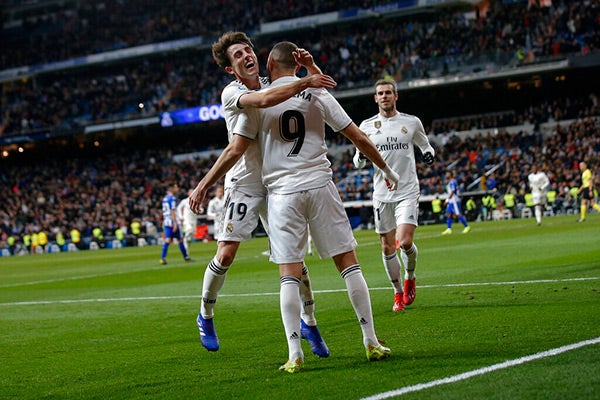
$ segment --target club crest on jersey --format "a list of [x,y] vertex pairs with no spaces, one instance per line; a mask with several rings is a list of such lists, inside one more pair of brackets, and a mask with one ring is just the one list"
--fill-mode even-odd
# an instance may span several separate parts
[[378,120],[374,122],[374,126],[376,129],[380,129],[382,125],[381,121]]
[[232,224],[230,223],[229,222],[226,228],[226,232],[228,233],[232,233],[234,229]]
[[408,130],[406,126],[402,126],[401,131],[403,134],[407,134],[408,132]]

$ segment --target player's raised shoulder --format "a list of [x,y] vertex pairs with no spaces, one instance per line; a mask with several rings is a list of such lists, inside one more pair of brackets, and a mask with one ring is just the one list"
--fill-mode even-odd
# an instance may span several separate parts
[[379,114],[375,115],[367,119],[362,122],[363,124],[367,124],[372,122],[378,119],[379,118]]
[[417,116],[401,112],[398,112],[398,116],[402,118],[404,118],[410,120],[420,120]]

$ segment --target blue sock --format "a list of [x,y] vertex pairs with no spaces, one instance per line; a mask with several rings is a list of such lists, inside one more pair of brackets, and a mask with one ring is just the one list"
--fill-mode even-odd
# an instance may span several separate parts
[[464,216],[461,215],[459,218],[459,221],[466,227],[468,226],[467,222]]
[[449,217],[446,222],[447,222],[447,228],[450,229],[451,229],[452,225],[452,219],[453,218]]
[[179,243],[179,247],[184,258],[186,258],[188,257],[187,252],[184,245],[183,241],[180,241]]
[[166,258],[167,254],[167,250],[168,250],[169,243],[165,242],[163,245],[162,249],[161,258]]

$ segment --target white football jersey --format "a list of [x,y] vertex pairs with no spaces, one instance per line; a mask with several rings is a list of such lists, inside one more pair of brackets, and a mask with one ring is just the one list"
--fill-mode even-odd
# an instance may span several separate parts
[[529,185],[532,191],[532,194],[539,194],[543,193],[550,184],[548,176],[542,171],[538,171],[537,173],[531,173],[528,177]]
[[178,222],[182,223],[185,227],[190,226],[197,224],[197,216],[191,209],[189,205],[189,197],[186,197],[179,202],[177,209]]
[[[227,173],[225,177],[225,189],[235,185],[240,191],[249,195],[256,195],[260,196],[265,195],[265,190],[262,184],[261,180],[262,158],[258,141],[254,141],[248,148],[245,153],[240,159]],[[233,129],[239,116],[248,110],[240,108],[238,103],[240,96],[251,91],[241,81],[235,80],[226,86],[223,91],[221,97],[228,134],[228,140],[231,142],[233,138]],[[261,88],[268,86],[268,78],[260,77]]]
[[399,174],[398,190],[394,191],[389,191],[385,182],[385,175],[378,167],[374,165],[374,189],[373,198],[383,202],[394,202],[418,196],[420,191],[414,154],[414,145],[418,146],[422,152],[430,152],[434,155],[434,150],[430,144],[419,117],[401,113],[397,113],[394,117],[388,118],[378,114],[362,122],[359,127],[366,133],[377,148],[389,167]]
[[[273,107],[262,109],[254,109],[254,113],[249,111],[241,115],[233,132],[252,138],[258,135],[263,156],[263,182],[270,192],[284,194],[322,187],[330,181],[332,173],[327,155],[324,122],[337,132],[347,127],[352,121],[345,111],[327,90],[310,88]],[[292,76],[285,76],[271,83],[271,88],[289,83],[300,78]]]

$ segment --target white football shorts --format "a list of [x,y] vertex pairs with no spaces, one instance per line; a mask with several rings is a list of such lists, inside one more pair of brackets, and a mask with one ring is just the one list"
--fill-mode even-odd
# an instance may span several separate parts
[[547,201],[547,198],[545,193],[544,192],[538,193],[533,193],[532,191],[532,197],[534,205],[545,205]]
[[224,241],[245,242],[252,239],[252,233],[258,225],[259,217],[261,219],[266,231],[268,232],[267,218],[266,199],[264,196],[252,196],[239,191],[234,186],[225,190],[225,204],[222,216],[221,232],[217,234],[218,241]]
[[197,225],[195,224],[186,224],[188,223],[184,224],[184,237],[186,241],[191,242],[193,239],[196,231]]
[[374,199],[373,201],[373,205],[375,228],[376,233],[383,234],[390,232],[395,229],[400,225],[407,224],[418,226],[419,204],[418,197],[406,199],[398,202],[384,202]]
[[329,258],[355,249],[357,243],[353,235],[349,220],[334,183],[330,180],[324,187],[288,194],[269,193],[267,198],[268,206],[268,218],[270,226],[270,248],[271,252],[270,261],[279,264],[302,262],[306,256],[309,225],[313,241],[321,258]]

